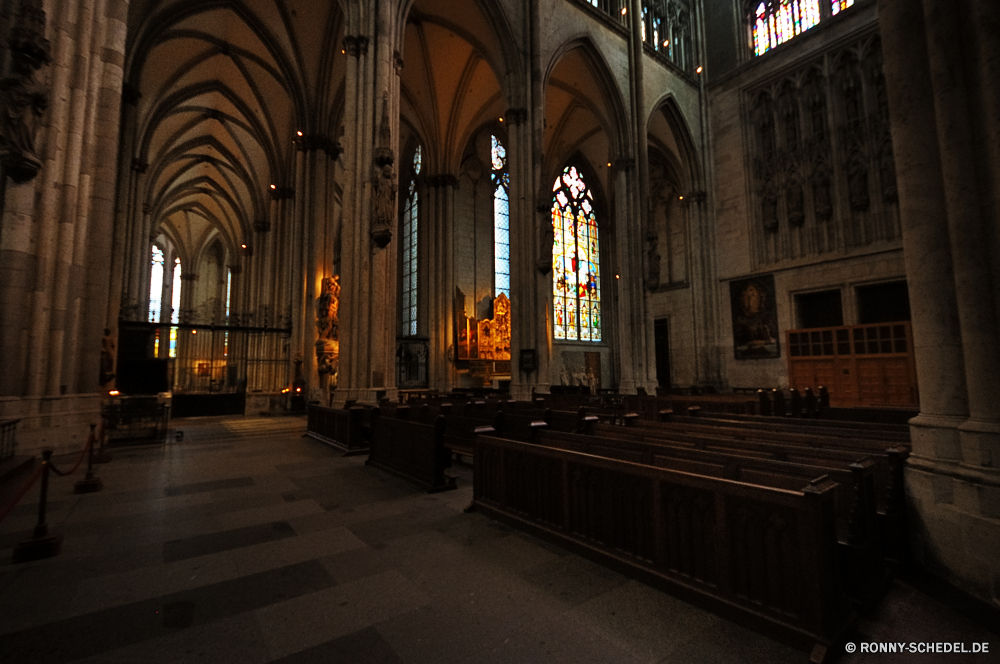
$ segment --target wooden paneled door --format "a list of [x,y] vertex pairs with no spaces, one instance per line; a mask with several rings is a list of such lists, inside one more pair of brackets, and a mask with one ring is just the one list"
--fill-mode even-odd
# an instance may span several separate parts
[[889,323],[786,331],[789,386],[800,391],[807,387],[826,386],[830,393],[831,405],[837,407],[919,407],[910,322]]

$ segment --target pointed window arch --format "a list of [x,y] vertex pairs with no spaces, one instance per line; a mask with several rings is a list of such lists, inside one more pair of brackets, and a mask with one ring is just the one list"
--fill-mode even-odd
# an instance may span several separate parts
[[600,255],[597,219],[594,206],[593,195],[576,167],[568,166],[553,184],[552,220],[553,224],[553,304],[554,338],[560,340],[601,341]]
[[402,313],[401,336],[416,336],[418,324],[417,314],[418,306],[418,238],[419,196],[416,177],[420,174],[422,165],[422,149],[419,145],[415,148],[412,164],[412,174],[408,185],[407,196],[404,202],[401,218],[402,254]]
[[161,317],[163,288],[164,280],[164,265],[165,257],[163,251],[154,243],[151,250],[150,286],[149,295],[148,322],[159,322]]
[[509,176],[507,165],[506,150],[495,134],[491,138],[492,182],[494,189],[494,297],[503,294],[510,298],[510,247],[509,224]]

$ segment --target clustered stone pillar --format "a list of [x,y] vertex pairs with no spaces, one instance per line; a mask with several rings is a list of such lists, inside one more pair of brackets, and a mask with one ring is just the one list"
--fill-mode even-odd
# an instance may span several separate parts
[[880,20],[910,299],[921,412],[911,423],[913,450],[905,475],[911,506],[911,524],[918,562],[971,593],[1000,604],[1000,436],[1000,406],[995,395],[1000,366],[1000,335],[998,329],[1000,274],[997,270],[997,102],[1000,5],[988,0],[880,0]]
[[[41,1],[22,0],[4,5],[14,16],[25,15],[25,26],[50,45],[51,60],[45,78],[48,88],[31,92],[48,98],[48,104],[37,104],[35,118],[24,117],[41,169],[30,179],[10,179],[11,171],[4,172],[4,207],[0,230],[0,301],[4,302],[0,333],[0,356],[5,358],[0,378],[0,396],[17,398],[3,401],[0,416],[22,417],[20,448],[28,450],[42,444],[71,447],[88,431],[84,423],[98,411],[101,339],[106,323],[119,114],[126,31],[127,0],[95,0],[47,3],[48,13],[41,11]],[[41,403],[45,401],[46,419],[55,425],[41,429]],[[3,34],[3,48],[13,44]],[[9,108],[3,112],[12,121]]]

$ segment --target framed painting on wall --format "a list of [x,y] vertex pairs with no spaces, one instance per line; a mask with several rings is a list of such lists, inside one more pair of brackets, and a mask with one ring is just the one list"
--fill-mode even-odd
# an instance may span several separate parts
[[739,360],[756,359],[772,359],[780,357],[780,352],[775,290],[773,275],[759,276],[730,282],[731,307],[735,358]]

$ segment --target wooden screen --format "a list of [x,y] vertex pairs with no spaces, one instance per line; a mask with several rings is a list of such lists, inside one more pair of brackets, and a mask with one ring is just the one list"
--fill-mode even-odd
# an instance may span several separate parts
[[894,322],[881,324],[849,326],[786,331],[789,386],[800,391],[807,387],[826,386],[830,392],[831,407],[919,407],[910,322]]

